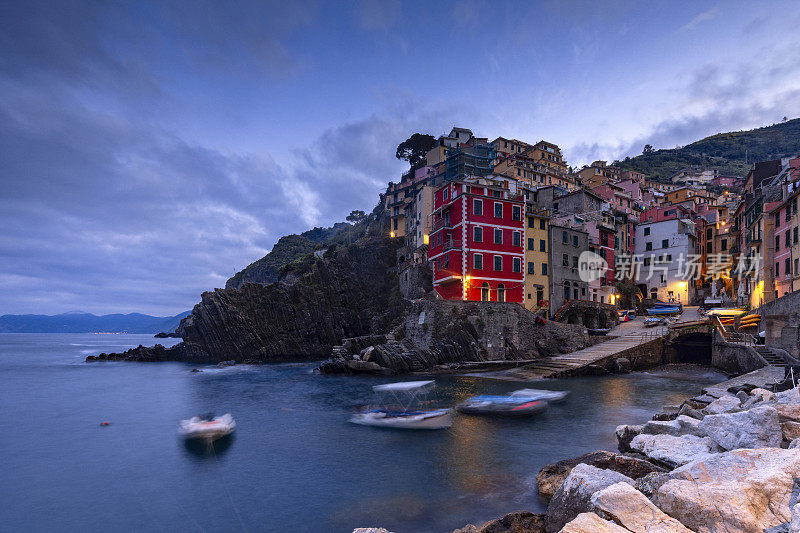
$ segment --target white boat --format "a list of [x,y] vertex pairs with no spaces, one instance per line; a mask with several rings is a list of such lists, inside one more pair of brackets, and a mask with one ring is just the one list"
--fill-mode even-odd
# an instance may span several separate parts
[[179,433],[187,439],[196,439],[205,441],[209,443],[231,434],[235,430],[236,424],[231,414],[227,414],[220,416],[209,415],[196,416],[190,419],[181,421],[179,429]]
[[435,385],[435,381],[412,381],[377,385],[372,388],[380,398],[379,407],[362,411],[355,414],[350,418],[350,422],[357,424],[381,427],[407,429],[443,429],[451,426],[453,421],[453,409],[419,409],[418,407]]
[[656,326],[661,325],[664,323],[664,318],[660,317],[647,317],[644,321],[644,326],[647,327],[652,327]]
[[509,394],[509,396],[516,397],[524,397],[533,401],[544,401],[548,403],[557,403],[565,400],[569,395],[571,391],[557,391],[534,389],[519,389]]

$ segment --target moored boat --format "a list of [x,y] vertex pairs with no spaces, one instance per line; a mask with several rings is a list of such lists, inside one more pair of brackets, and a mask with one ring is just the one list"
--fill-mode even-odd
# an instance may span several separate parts
[[653,316],[652,317],[648,317],[644,319],[644,326],[647,327],[652,327],[656,326],[661,325],[664,323],[664,317]]
[[465,414],[494,416],[515,417],[529,417],[544,412],[547,408],[547,403],[540,400],[536,400],[523,396],[505,396],[482,395],[469,398],[457,406],[458,411]]
[[453,421],[453,414],[452,409],[422,409],[418,407],[435,385],[435,381],[413,381],[379,385],[372,387],[380,400],[378,408],[363,410],[351,416],[350,422],[361,425],[403,429],[443,429],[451,426]]
[[182,420],[179,427],[179,433],[187,439],[193,439],[202,440],[209,443],[231,434],[235,430],[236,424],[231,414],[227,414],[220,416],[216,416],[212,414],[198,415],[188,420]]

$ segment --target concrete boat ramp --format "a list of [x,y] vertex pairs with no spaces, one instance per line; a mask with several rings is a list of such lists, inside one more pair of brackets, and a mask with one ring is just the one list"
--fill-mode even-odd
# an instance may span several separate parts
[[606,373],[601,369],[618,358],[626,358],[633,369],[637,362],[643,362],[650,357],[649,353],[657,349],[660,357],[660,343],[667,332],[666,328],[655,328],[651,330],[635,331],[622,336],[612,337],[605,341],[572,353],[549,357],[514,368],[473,374],[485,378],[513,381],[529,381],[547,378],[561,377],[576,374]]

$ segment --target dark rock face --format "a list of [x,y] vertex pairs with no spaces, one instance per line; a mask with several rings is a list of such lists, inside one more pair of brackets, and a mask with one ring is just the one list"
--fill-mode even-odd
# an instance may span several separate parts
[[454,531],[453,533],[544,533],[545,529],[545,515],[541,514],[537,514],[525,511],[519,511],[506,514],[502,517],[491,521],[481,526],[468,525],[463,528]]
[[615,471],[635,480],[653,472],[665,473],[665,470],[644,460],[606,451],[596,451],[575,458],[567,459],[548,465],[541,469],[537,475],[537,483],[540,496],[545,499],[551,499],[555,493],[575,466],[582,463],[602,469]]
[[[330,359],[323,362],[319,368],[322,373],[387,373],[400,374],[433,369],[443,364],[470,362],[529,360],[578,350],[588,345],[589,341],[581,326],[549,322],[542,325],[536,323],[536,316],[518,304],[511,303],[424,300],[413,302],[407,310],[403,324],[390,335],[372,339],[348,339],[343,346],[335,348]],[[364,365],[366,361],[374,364]]]
[[363,238],[351,246],[333,246],[318,257],[308,256],[282,282],[263,285],[250,283],[242,285],[241,289],[221,289],[203,293],[202,300],[182,322],[179,329],[185,341],[169,349],[157,346],[151,349],[141,347],[105,357],[135,361],[172,360],[197,362],[291,360],[319,359],[330,354],[332,347],[339,344],[346,338],[385,332],[397,324],[402,315],[403,307],[394,270],[397,243],[381,237]]

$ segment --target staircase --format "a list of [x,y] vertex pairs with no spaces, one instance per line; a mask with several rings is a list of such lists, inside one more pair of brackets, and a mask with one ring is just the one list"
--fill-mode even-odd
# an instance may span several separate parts
[[786,368],[786,364],[782,357],[780,356],[771,349],[765,346],[757,346],[756,350],[767,362],[771,366],[782,367]]

